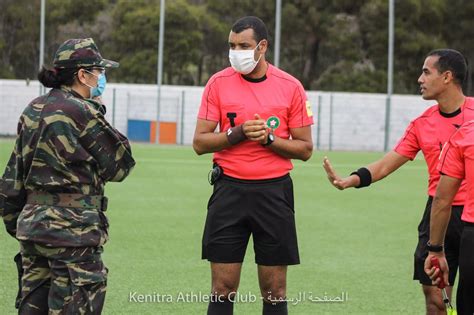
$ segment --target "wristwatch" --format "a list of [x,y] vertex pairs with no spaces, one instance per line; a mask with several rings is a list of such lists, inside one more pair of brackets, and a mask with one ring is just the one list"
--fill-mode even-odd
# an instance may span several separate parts
[[275,138],[273,133],[272,132],[268,134],[267,141],[264,145],[263,143],[263,146],[268,146],[272,144],[274,142]]
[[443,245],[435,245],[431,244],[428,240],[426,247],[427,246],[428,251],[433,252],[442,252],[444,249]]

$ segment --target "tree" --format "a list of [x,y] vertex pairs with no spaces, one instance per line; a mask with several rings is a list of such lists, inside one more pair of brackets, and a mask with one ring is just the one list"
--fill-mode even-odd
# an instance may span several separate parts
[[[40,10],[40,0],[2,0],[2,11],[0,11],[0,53],[2,63],[0,70],[1,77],[27,78],[36,78],[39,64]],[[71,33],[80,37],[87,37],[94,25],[96,16],[107,4],[108,0],[75,1],[71,0],[48,0],[46,4],[45,29],[45,64],[51,64],[55,51],[62,42],[69,38]],[[57,30],[68,28],[72,30],[66,33]]]
[[[156,83],[159,23],[160,8],[156,1],[146,0],[130,1],[122,0],[115,5],[112,14],[113,18],[111,38],[111,42],[106,49],[112,57],[119,61],[122,66],[113,74],[122,81],[138,83]],[[190,66],[198,64],[200,47],[196,44],[202,42],[202,35],[199,31],[199,23],[197,17],[198,8],[189,4],[184,0],[177,0],[172,2],[167,2],[165,24],[164,59],[164,84],[182,84],[184,79],[189,84],[194,84],[194,78],[190,72]]]
[[443,37],[449,45],[449,47],[460,51],[466,58],[468,62],[469,73],[465,86],[465,92],[470,95],[474,95],[474,88],[473,84],[474,76],[474,29],[472,23],[472,18],[474,15],[474,2],[469,0],[452,0],[444,7],[443,14],[445,17],[445,21],[442,28]]
[[[386,93],[388,30],[388,0],[293,0],[283,2],[282,15],[280,67],[301,80],[306,89]],[[120,68],[107,74],[110,81],[137,83],[156,83],[159,22],[159,0],[47,0],[45,62],[49,64],[58,46],[68,38],[93,37],[103,55],[121,63]],[[275,14],[275,0],[167,0],[166,5],[164,56],[164,84],[204,85],[211,75],[229,65],[227,40],[232,24],[240,17],[250,15],[259,16],[265,23],[269,31],[269,48],[266,60],[273,61]],[[425,56],[432,49],[446,47],[457,49],[464,53],[469,62],[470,74],[465,92],[472,93],[474,63],[474,29],[471,22],[474,11],[474,2],[469,0],[406,0],[395,2],[395,19],[394,93],[418,93],[417,79]],[[39,23],[40,0],[1,0],[2,6],[0,13],[0,78],[35,78],[38,69]]]
[[[394,93],[418,93],[419,89],[417,79],[421,73],[421,68],[427,53],[433,49],[445,46],[446,44],[441,35],[442,26],[444,21],[442,12],[447,1],[439,0],[408,0],[396,2],[395,10],[395,36],[394,59]],[[367,3],[362,9],[360,18],[364,44],[368,59],[372,60],[376,70],[382,71],[387,68],[388,26],[387,20],[388,12],[388,1],[382,0],[374,0]],[[385,88],[378,92],[386,92]]]
[[0,75],[11,78],[35,78],[38,70],[39,34],[37,31],[39,23],[39,12],[40,10],[39,1],[19,0],[3,0],[0,18],[0,28],[2,35],[0,38],[0,53],[2,64],[0,67]]

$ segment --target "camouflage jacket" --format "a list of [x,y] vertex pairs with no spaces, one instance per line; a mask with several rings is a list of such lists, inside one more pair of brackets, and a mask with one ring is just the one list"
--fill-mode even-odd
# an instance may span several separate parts
[[109,124],[105,118],[103,105],[83,97],[66,87],[60,89],[53,89],[47,94],[37,98],[28,105],[20,117],[17,130],[18,134],[13,151],[0,184],[0,213],[3,217],[8,233],[20,240],[27,240],[50,246],[96,246],[105,243],[107,236],[107,224],[105,215],[97,209],[65,208],[55,206],[26,204],[28,191],[39,191],[51,193],[72,193],[88,195],[103,195],[105,183],[109,181],[122,181],[129,173],[135,164],[127,138]]

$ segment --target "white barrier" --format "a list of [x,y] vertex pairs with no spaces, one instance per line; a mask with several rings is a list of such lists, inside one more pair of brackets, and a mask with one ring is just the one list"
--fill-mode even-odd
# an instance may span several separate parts
[[[315,121],[313,128],[313,140],[317,149],[326,150],[353,150],[380,151],[384,150],[386,94],[325,92],[307,91],[308,98],[311,102]],[[127,123],[128,119],[157,120],[157,85],[123,84],[117,84],[109,83],[103,97],[104,102],[107,106],[107,119],[122,132],[127,133]],[[181,86],[162,86],[160,112],[160,121],[176,122],[177,130],[177,143],[188,145],[192,143],[193,135],[203,87]],[[27,82],[20,80],[0,80],[0,135],[15,135],[18,119],[26,105],[40,94],[40,85],[38,81]],[[435,102],[425,101],[420,96],[408,95],[393,95],[391,104],[389,148],[393,146],[404,131],[409,122]]]

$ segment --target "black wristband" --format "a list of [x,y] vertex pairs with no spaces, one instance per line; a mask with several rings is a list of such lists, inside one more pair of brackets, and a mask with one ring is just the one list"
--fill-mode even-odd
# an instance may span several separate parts
[[232,145],[238,144],[239,143],[247,139],[243,131],[243,125],[239,125],[232,128],[228,129],[226,133],[228,142]]
[[431,252],[442,252],[444,249],[443,245],[435,245],[431,244],[428,240],[426,247],[427,245],[427,250]]
[[354,188],[360,188],[370,186],[370,185],[372,182],[372,177],[370,172],[367,168],[363,167],[361,168],[360,168],[356,171],[353,172],[349,175],[356,175],[358,176],[360,180],[360,184]]

